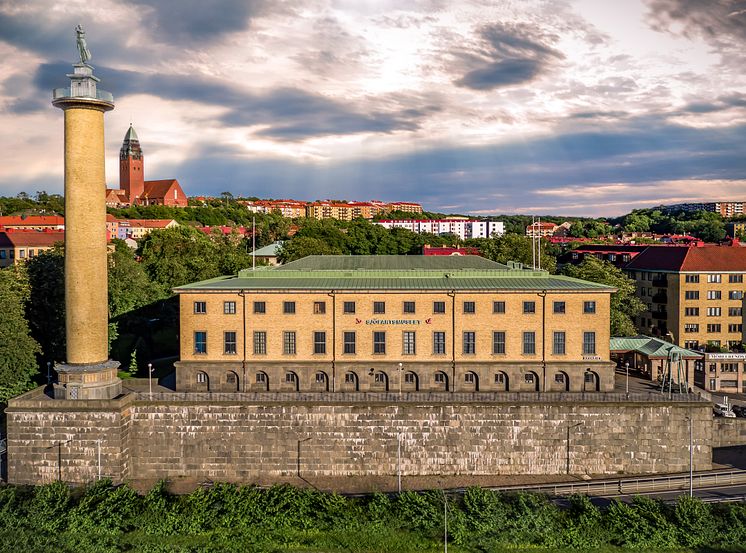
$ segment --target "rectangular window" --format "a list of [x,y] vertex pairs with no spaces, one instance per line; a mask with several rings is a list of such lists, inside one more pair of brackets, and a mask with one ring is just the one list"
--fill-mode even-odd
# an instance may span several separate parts
[[373,313],[376,314],[384,314],[385,312],[385,302],[377,301],[373,303]]
[[293,331],[283,331],[283,354],[288,355],[292,355],[296,354],[296,333]]
[[720,283],[721,281],[721,275],[719,274],[708,274],[707,277],[707,282],[710,283]]
[[688,274],[686,275],[685,276],[685,282],[688,283],[699,283],[700,279],[699,280],[699,275],[692,275]]
[[699,324],[698,324],[689,323],[684,325],[684,332],[687,333],[694,333],[699,332]]
[[0,259],[6,259],[7,251],[5,250],[0,250]]
[[737,275],[729,275],[729,283],[743,283],[743,274],[739,274]]
[[732,300],[739,300],[743,299],[743,291],[738,290],[736,291],[730,291],[729,294],[729,299]]
[[708,307],[707,310],[707,316],[721,316],[721,308],[719,307]]
[[564,355],[566,352],[566,336],[564,331],[557,331],[553,333],[553,354],[558,355]]
[[532,314],[536,312],[535,303],[534,301],[524,301],[523,304],[523,313],[526,314]]
[[433,354],[438,354],[438,355],[446,353],[445,336],[445,332],[437,331],[433,333]]
[[585,301],[584,304],[583,312],[587,314],[592,314],[596,313],[596,302],[594,301]]
[[463,313],[468,314],[474,314],[475,312],[475,302],[471,301],[467,301],[463,302]]
[[553,312],[556,314],[562,314],[566,313],[566,305],[564,301],[557,301],[553,302]]
[[237,353],[236,342],[236,331],[225,331],[224,334],[224,353],[229,355],[233,355]]
[[234,301],[225,301],[224,304],[224,314],[235,314],[236,312],[236,302]]
[[414,331],[403,331],[403,355],[416,355],[416,337]]
[[731,333],[740,332],[738,333],[742,332],[742,324],[729,324],[728,327],[728,331]]
[[204,301],[195,301],[194,304],[194,313],[197,314],[205,314],[206,312],[206,302]]
[[264,301],[254,301],[253,304],[253,310],[254,314],[264,314],[266,311],[266,305]]
[[686,307],[685,310],[685,316],[699,316],[699,308],[697,307]]
[[284,301],[283,304],[283,313],[286,314],[295,314],[296,310],[296,306],[294,301]]
[[493,313],[498,314],[504,314],[505,312],[505,302],[503,301],[493,301]]
[[383,331],[377,331],[373,333],[373,354],[386,354],[386,333]]
[[506,333],[503,331],[493,331],[493,354],[506,354]]
[[326,354],[326,332],[322,331],[316,331],[312,334],[314,335],[314,354]]
[[433,313],[438,314],[444,314],[446,311],[445,306],[445,302],[441,301],[436,301],[434,302],[433,303]]
[[685,299],[688,300],[698,300],[699,298],[699,291],[695,291],[689,290],[690,291],[685,291]]
[[316,314],[325,314],[326,312],[326,303],[322,301],[323,302],[314,302],[313,309],[313,313]]
[[267,353],[266,346],[266,331],[254,331],[253,335],[254,353],[256,355],[263,355]]
[[730,307],[728,311],[729,312],[729,316],[736,316],[741,317],[742,315],[742,307]]
[[355,312],[355,302],[353,301],[345,301],[343,304],[343,313],[348,314],[354,314]]
[[207,331],[195,331],[194,334],[194,350],[195,354],[207,354]]
[[25,249],[20,249],[19,252],[19,258],[24,259],[26,256]]
[[684,346],[687,349],[694,350],[698,349],[699,346],[698,341],[685,341]]
[[475,331],[464,331],[463,334],[463,354],[475,354]]
[[403,304],[403,312],[406,314],[414,314],[415,312],[415,302],[411,301],[405,301]]
[[535,332],[531,331],[529,332],[523,332],[523,354],[527,354],[531,355],[535,354],[536,350],[535,336]]
[[595,332],[583,332],[583,355],[596,355],[596,336]]
[[354,332],[348,331],[343,333],[343,350],[345,354],[356,354],[356,333]]
[[710,300],[721,300],[722,298],[722,292],[719,290],[708,290],[707,293],[707,299]]
[[721,331],[721,324],[708,324],[707,327],[707,332],[710,333],[720,333]]

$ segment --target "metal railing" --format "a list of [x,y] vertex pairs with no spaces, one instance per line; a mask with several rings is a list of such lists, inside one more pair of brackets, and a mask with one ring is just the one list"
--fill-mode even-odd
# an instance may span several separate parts
[[[664,491],[681,490],[688,489],[690,476],[687,474],[654,477],[617,479],[527,486],[490,487],[495,491],[527,491],[539,493],[544,493],[554,496],[565,496],[575,494],[582,494],[592,496],[625,495]],[[732,471],[695,473],[692,480],[692,488],[697,489],[742,484],[746,484],[746,470],[730,470]]]
[[275,402],[348,403],[366,402],[371,403],[423,402],[428,403],[559,403],[598,402],[608,403],[631,402],[673,402],[677,403],[706,402],[698,394],[680,393],[670,395],[657,392],[635,393],[626,394],[621,392],[474,392],[404,392],[400,394],[395,392],[281,392],[160,392],[134,392],[135,399],[141,401],[176,402],[244,402],[248,403]]
[[[54,88],[53,91],[53,99],[66,98],[93,98],[89,96],[85,96],[73,95],[70,88]],[[113,103],[114,101],[112,93],[102,90],[97,90],[95,99]]]

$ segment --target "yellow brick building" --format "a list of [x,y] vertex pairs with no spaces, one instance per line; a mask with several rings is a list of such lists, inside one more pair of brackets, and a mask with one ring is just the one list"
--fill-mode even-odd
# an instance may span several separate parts
[[182,391],[469,391],[608,391],[613,389],[613,369],[609,354],[610,287],[524,268],[517,264],[506,266],[475,256],[444,257],[404,256],[312,256],[279,267],[240,271],[239,275],[200,282],[175,289],[180,298],[180,360],[177,364],[177,390]]

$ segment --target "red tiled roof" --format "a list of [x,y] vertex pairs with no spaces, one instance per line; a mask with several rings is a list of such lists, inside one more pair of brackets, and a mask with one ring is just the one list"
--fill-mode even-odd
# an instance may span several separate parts
[[[133,226],[138,226],[146,228],[165,228],[175,220],[169,219],[130,219],[125,221],[128,222]],[[120,223],[124,221],[120,221]]]
[[11,247],[50,247],[59,242],[64,242],[64,231],[50,231],[46,232],[32,231],[16,231],[14,232],[0,232],[0,246]]
[[156,198],[164,198],[174,186],[180,188],[179,182],[175,179],[168,179],[164,180],[153,180],[144,182],[144,187],[143,196],[151,199]]
[[0,216],[0,226],[53,226],[64,225],[64,217],[61,216],[33,215],[27,216]]
[[746,272],[746,249],[732,246],[712,246],[699,247],[651,246],[632,260],[625,268],[630,269],[639,269],[677,271],[742,271]]

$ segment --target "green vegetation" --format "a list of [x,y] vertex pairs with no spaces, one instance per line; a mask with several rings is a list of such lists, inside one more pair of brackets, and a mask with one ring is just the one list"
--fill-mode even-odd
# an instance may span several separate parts
[[635,296],[635,282],[626,276],[623,271],[608,262],[600,260],[592,256],[586,256],[580,265],[566,265],[563,273],[571,277],[608,285],[617,288],[617,292],[612,294],[610,307],[611,313],[611,336],[631,336],[637,334],[634,318],[646,309],[643,302]]
[[725,222],[719,213],[700,211],[693,211],[665,212],[660,208],[634,210],[626,215],[609,221],[612,223],[621,225],[622,230],[629,232],[652,232],[662,234],[689,234],[697,237],[707,242],[715,242],[725,237]]
[[[441,491],[407,492],[392,496],[377,494],[354,498],[279,485],[266,490],[222,484],[181,496],[171,496],[161,482],[142,497],[126,486],[113,486],[105,479],[82,489],[70,490],[65,484],[56,483],[38,487],[0,487],[0,552],[110,552],[129,551],[158,552],[404,552],[441,551],[443,547],[444,496]],[[503,494],[471,487],[459,496],[448,496],[449,550],[455,553],[517,551],[723,551],[742,551],[746,536],[746,504],[709,505],[684,496],[671,506],[641,496],[629,504],[615,502],[605,509],[596,508],[584,495],[570,498],[568,508],[559,508],[544,496],[528,494]]]

